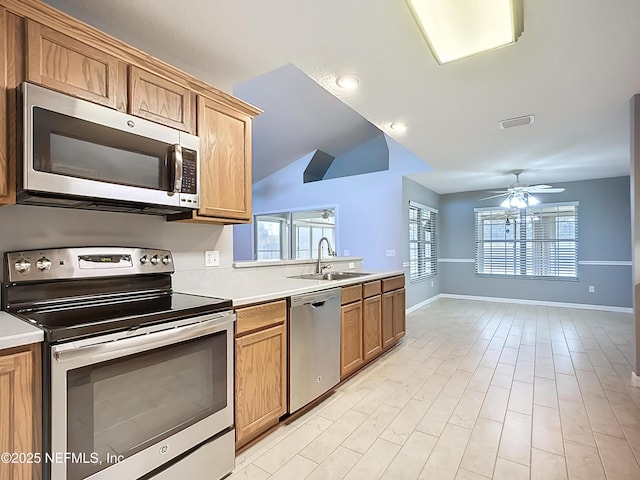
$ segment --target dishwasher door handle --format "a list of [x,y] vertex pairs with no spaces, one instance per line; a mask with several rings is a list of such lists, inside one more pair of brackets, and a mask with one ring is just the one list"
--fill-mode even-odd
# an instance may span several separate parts
[[324,304],[325,306],[326,301],[323,301],[319,302],[311,303],[312,308],[318,308],[323,306]]

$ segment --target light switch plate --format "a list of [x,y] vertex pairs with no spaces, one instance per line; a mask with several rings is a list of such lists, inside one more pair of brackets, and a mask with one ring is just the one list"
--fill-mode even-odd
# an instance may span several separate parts
[[220,260],[219,251],[217,250],[214,250],[210,251],[205,251],[205,267],[216,267],[220,265]]
[[394,257],[396,254],[396,253],[395,249],[388,249],[390,250],[386,250],[386,256],[390,257]]

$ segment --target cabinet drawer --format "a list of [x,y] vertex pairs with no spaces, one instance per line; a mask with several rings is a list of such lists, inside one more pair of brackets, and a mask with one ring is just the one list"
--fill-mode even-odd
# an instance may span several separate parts
[[403,288],[405,280],[404,275],[400,275],[393,277],[387,278],[382,280],[382,291],[387,292],[401,288]]
[[341,298],[342,296],[341,304],[343,305],[357,301],[362,299],[362,284],[357,284],[357,285],[342,287]]
[[164,125],[195,134],[195,95],[186,88],[134,66],[129,66],[129,113]]
[[368,298],[377,295],[381,293],[381,280],[375,280],[377,281],[367,282],[363,284],[363,298]]
[[236,309],[237,318],[236,333],[237,336],[281,323],[286,322],[286,300],[279,300],[279,301],[255,305],[247,307],[243,307]]

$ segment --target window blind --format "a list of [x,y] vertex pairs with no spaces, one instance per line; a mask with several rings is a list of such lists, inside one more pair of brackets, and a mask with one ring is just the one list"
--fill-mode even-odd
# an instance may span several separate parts
[[417,281],[437,275],[437,210],[420,204],[416,202],[409,201],[409,249],[410,281]]
[[486,276],[504,276],[552,279],[578,280],[578,202],[541,205],[519,210],[512,210],[497,208],[475,209],[475,257],[476,274]]

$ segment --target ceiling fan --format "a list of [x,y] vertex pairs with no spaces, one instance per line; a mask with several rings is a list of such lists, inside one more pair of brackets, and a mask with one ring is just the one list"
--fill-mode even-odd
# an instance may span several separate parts
[[565,188],[555,188],[549,185],[542,184],[529,186],[520,183],[519,176],[524,170],[513,170],[512,172],[516,177],[516,182],[505,190],[500,190],[488,191],[495,194],[479,200],[485,200],[504,196],[505,200],[500,205],[505,208],[525,208],[539,203],[539,200],[532,195],[535,193],[559,193],[564,192]]

